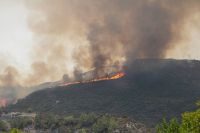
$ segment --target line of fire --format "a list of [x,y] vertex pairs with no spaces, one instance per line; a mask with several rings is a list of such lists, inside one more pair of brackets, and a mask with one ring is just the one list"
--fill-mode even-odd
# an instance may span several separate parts
[[[125,76],[125,72],[123,70],[124,68],[117,66],[112,66],[108,67],[96,68],[87,72],[83,73],[78,73],[74,79],[67,78],[60,81],[55,82],[43,83],[45,84],[45,88],[52,88],[58,86],[66,86],[78,84],[88,83],[101,81],[110,80],[115,80],[121,78]],[[17,101],[16,99],[3,98],[5,99],[0,99],[0,107],[5,107],[10,104],[14,104],[18,102]]]
[[125,72],[120,68],[115,66],[110,66],[112,67],[107,67],[97,68],[93,70],[83,73],[78,75],[78,78],[75,79],[75,81],[66,81],[59,86],[66,86],[76,84],[84,83],[95,82],[107,80],[113,80],[121,78],[125,76]]

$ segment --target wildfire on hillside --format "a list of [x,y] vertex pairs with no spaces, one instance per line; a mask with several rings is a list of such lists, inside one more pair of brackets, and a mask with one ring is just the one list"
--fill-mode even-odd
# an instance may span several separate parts
[[125,73],[124,72],[120,72],[111,77],[111,80],[117,79],[121,78],[125,76]]
[[109,80],[115,80],[121,78],[125,76],[125,73],[123,72],[115,72],[117,73],[108,74],[104,74],[104,76],[100,77],[95,77],[91,76],[90,79],[84,79],[81,81],[70,82],[66,82],[60,85],[61,86],[67,86],[75,84],[86,83],[95,82]]
[[98,81],[109,80],[113,80],[121,78],[125,76],[125,73],[123,72],[118,72],[116,73],[111,75],[107,75],[104,77],[96,78],[92,80],[88,81],[85,82],[88,82]]

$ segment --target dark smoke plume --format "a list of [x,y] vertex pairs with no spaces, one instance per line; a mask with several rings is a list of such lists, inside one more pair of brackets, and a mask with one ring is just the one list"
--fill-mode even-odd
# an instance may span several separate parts
[[137,58],[165,58],[168,51],[174,48],[182,38],[182,33],[186,23],[190,23],[188,20],[196,14],[199,15],[200,5],[200,0],[26,0],[25,5],[30,12],[27,22],[34,35],[35,46],[31,56],[33,61],[31,71],[26,78],[15,78],[16,72],[12,71],[0,76],[0,80],[1,84],[12,84],[19,81],[22,85],[33,85],[48,81],[55,81],[62,77],[63,74],[69,74],[64,76],[64,80],[80,77],[80,72],[84,72],[94,68],[99,69],[106,66],[112,66],[117,64],[120,66]]
[[[37,36],[45,36],[43,41],[54,38],[52,43],[48,45],[57,45],[57,37],[61,36],[69,36],[72,38],[82,39],[88,42],[89,46],[82,47],[81,49],[76,49],[80,52],[75,52],[76,56],[73,56],[77,66],[82,67],[84,61],[92,60],[90,65],[96,68],[111,65],[118,61],[122,61],[123,57],[130,62],[134,58],[165,58],[167,50],[172,49],[176,43],[180,38],[180,33],[184,25],[185,20],[193,13],[198,13],[197,11],[200,7],[200,2],[197,0],[183,1],[185,0],[108,0],[84,0],[86,1],[78,0],[50,0],[36,1],[30,0],[26,3],[30,10],[37,12],[41,18],[30,16],[30,27]],[[89,52],[89,57],[85,58],[84,52]],[[61,45],[71,45],[69,44],[65,44],[61,41]],[[90,66],[84,65],[84,67],[92,67]],[[82,60],[80,64],[78,62]]]

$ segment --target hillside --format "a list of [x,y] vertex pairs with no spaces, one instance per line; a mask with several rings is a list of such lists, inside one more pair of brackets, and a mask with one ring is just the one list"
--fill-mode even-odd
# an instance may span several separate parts
[[163,116],[169,117],[178,116],[183,112],[190,111],[195,109],[195,102],[200,99],[200,61],[174,60],[162,60],[152,59],[150,60],[136,60],[131,64],[127,64],[126,72],[126,76],[120,79],[116,80],[73,85],[65,87],[58,87],[46,89],[32,93],[32,94],[21,100],[15,105],[8,107],[8,111],[25,111],[29,108],[37,112],[51,112],[61,114],[77,114],[87,112],[106,113],[123,116],[129,116],[147,125],[151,126],[158,122]]

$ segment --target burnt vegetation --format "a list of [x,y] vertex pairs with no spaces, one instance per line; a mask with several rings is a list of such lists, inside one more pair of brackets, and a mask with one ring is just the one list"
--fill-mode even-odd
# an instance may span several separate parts
[[47,112],[64,115],[87,113],[94,112],[98,114],[102,114],[106,113],[121,116],[128,116],[149,126],[153,126],[165,116],[166,119],[174,117],[180,117],[181,113],[188,111],[192,111],[196,109],[195,105],[193,103],[200,99],[200,61],[191,60],[193,61],[185,60],[170,60],[146,59],[142,60],[136,60],[126,66],[126,76],[120,79],[108,81],[104,81],[74,85],[63,87],[50,88],[35,92],[23,99],[18,101],[18,103],[7,108],[8,111],[25,111],[29,108],[36,112]]

